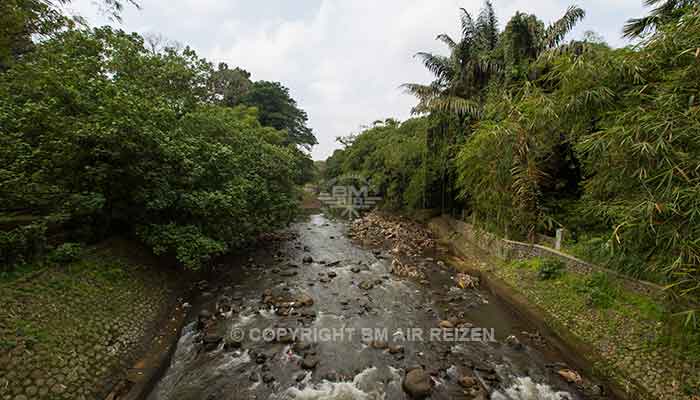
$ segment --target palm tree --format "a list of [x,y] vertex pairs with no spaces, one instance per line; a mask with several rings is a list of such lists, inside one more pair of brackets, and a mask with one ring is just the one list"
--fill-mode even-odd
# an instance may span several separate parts
[[[417,53],[416,57],[420,58],[427,69],[435,75],[435,80],[428,85],[412,83],[402,85],[406,92],[418,97],[418,104],[413,108],[414,113],[424,113],[438,111],[454,113],[463,121],[467,116],[475,120],[480,117],[487,84],[501,73],[505,62],[536,59],[543,53],[558,47],[577,22],[585,16],[585,12],[577,6],[570,6],[562,17],[547,27],[534,16],[517,13],[510,22],[502,35],[498,34],[497,20],[490,0],[486,2],[475,24],[467,11],[461,7],[461,39],[456,41],[446,34],[439,34],[436,39],[446,44],[450,51],[450,56],[445,56],[424,52]],[[501,46],[505,46],[506,60],[497,57],[494,50]]]
[[652,32],[660,25],[678,18],[681,14],[681,9],[691,5],[698,4],[699,0],[645,0],[644,4],[649,7],[655,7],[648,16],[628,20],[623,30],[624,36],[630,38],[635,38],[643,36],[647,33]]

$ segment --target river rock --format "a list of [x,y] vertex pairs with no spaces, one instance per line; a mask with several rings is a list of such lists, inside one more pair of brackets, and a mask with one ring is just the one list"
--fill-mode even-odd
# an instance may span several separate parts
[[304,369],[310,370],[311,369],[315,369],[318,363],[318,359],[315,357],[311,355],[306,355],[303,359],[301,363],[301,367]]
[[439,323],[439,327],[445,329],[450,329],[454,328],[454,323],[448,320],[444,320]]
[[352,267],[351,270],[354,273],[360,273],[362,269],[358,266],[354,266],[356,267]]
[[505,341],[507,345],[517,350],[519,350],[523,348],[523,346],[515,335],[511,335],[507,337]]
[[308,256],[304,256],[303,260],[303,264],[304,263],[308,264],[313,262],[313,258],[311,256],[307,255]]
[[300,295],[299,299],[297,299],[297,302],[302,306],[311,306],[315,303],[314,302],[313,298],[309,295],[305,293],[304,293]]
[[373,348],[382,350],[388,348],[389,346],[387,342],[382,340],[373,340],[370,345],[373,347]]
[[430,376],[421,368],[415,368],[407,373],[402,384],[403,390],[413,399],[424,399],[430,395],[432,388],[432,382]]
[[272,383],[274,380],[275,382],[275,377],[272,375],[268,373],[264,373],[262,377],[262,381],[267,384]]
[[361,289],[366,290],[371,290],[374,286],[373,282],[366,280],[367,281],[363,281],[358,285]]
[[223,339],[221,336],[215,335],[208,335],[203,338],[203,343],[205,351],[212,351],[218,348],[219,343],[221,343]]
[[469,389],[475,387],[479,384],[477,379],[471,376],[463,376],[459,379],[458,383],[463,387]]
[[238,338],[229,337],[225,340],[224,345],[224,349],[226,350],[230,350],[237,349],[242,347],[242,340]]
[[389,346],[388,350],[390,354],[396,354],[403,353],[404,351],[404,347],[400,345],[392,345],[390,346]]
[[333,271],[329,271],[327,275],[331,278],[335,278],[337,275],[337,273]]

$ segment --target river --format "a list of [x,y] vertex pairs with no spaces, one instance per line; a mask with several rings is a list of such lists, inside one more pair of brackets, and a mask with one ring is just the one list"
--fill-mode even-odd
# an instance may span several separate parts
[[[409,397],[401,385],[407,372],[419,367],[430,377],[430,399],[512,399],[553,400],[594,398],[560,376],[563,357],[535,335],[531,327],[484,290],[458,287],[455,282],[456,271],[443,261],[446,252],[438,250],[413,260],[425,273],[424,281],[391,275],[392,255],[385,250],[363,246],[349,237],[347,223],[318,213],[291,226],[284,239],[273,242],[244,257],[232,257],[223,263],[222,274],[206,284],[204,298],[194,306],[193,321],[184,328],[170,366],[151,394],[149,400],[299,399],[404,399]],[[202,311],[206,326],[203,334],[196,320]],[[447,319],[459,325],[460,329],[444,329]],[[294,334],[284,335],[281,327]],[[207,312],[217,317],[208,319]],[[276,340],[267,340],[274,333]],[[513,334],[518,340],[507,339]]]

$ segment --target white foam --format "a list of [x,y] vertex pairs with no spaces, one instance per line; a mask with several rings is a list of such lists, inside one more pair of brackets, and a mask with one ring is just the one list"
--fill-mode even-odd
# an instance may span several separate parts
[[[374,366],[361,372],[353,378],[352,382],[330,382],[326,381],[301,389],[294,387],[287,389],[275,398],[282,400],[380,400],[385,398],[384,386],[377,377],[378,369]],[[401,379],[397,371],[390,369],[391,376]]]
[[548,385],[534,382],[530,377],[517,377],[513,385],[503,391],[497,391],[491,394],[491,400],[572,400],[571,394],[561,391],[556,391]]

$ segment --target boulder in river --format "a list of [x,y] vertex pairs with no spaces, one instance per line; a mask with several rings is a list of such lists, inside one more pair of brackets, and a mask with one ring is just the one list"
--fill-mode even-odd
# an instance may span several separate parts
[[308,256],[304,256],[303,260],[303,264],[304,263],[308,264],[313,262],[313,258],[311,256],[307,255]]
[[439,323],[440,328],[446,329],[450,329],[454,328],[454,323],[448,320],[444,320]]
[[318,360],[315,356],[309,355],[308,354],[302,359],[301,366],[302,368],[308,370],[316,368],[318,364]]
[[215,335],[208,335],[203,338],[203,343],[205,351],[212,351],[217,349],[219,344],[220,343],[221,343],[223,339],[221,336]]
[[298,303],[302,306],[311,306],[315,303],[314,302],[313,298],[309,295],[303,292],[297,300]]
[[374,287],[374,283],[372,281],[366,280],[361,282],[360,281],[359,287],[364,290],[370,290]]
[[430,377],[423,368],[416,368],[409,371],[404,378],[402,385],[404,391],[413,399],[424,399],[430,395],[432,388],[432,382]]

